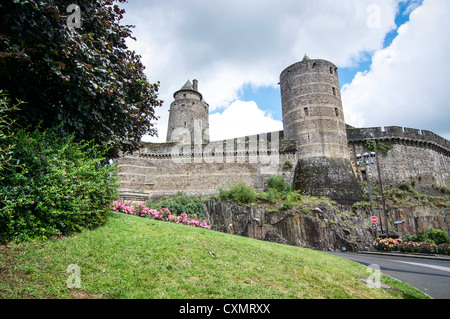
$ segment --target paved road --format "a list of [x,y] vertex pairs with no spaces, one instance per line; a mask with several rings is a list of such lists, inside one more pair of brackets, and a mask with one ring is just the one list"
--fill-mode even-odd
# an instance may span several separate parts
[[335,255],[356,261],[366,266],[374,264],[380,266],[380,271],[392,277],[407,283],[425,293],[431,297],[437,299],[450,299],[450,259],[445,260],[426,258],[422,258],[399,256],[395,256],[376,254],[352,253],[330,253]]

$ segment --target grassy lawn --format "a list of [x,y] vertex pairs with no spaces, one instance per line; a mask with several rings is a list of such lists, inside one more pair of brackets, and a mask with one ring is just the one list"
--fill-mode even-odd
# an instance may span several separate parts
[[[284,298],[427,298],[424,294],[403,283],[383,275],[381,281],[395,289],[370,288],[358,278],[368,278],[370,274],[365,267],[357,263],[321,252],[290,246],[261,241],[183,225],[158,221],[113,212],[105,226],[69,237],[11,245],[8,249],[0,248],[0,298],[185,298],[192,299],[203,298],[264,299]],[[70,289],[66,286],[71,273],[66,272],[68,266],[74,264],[79,265],[81,287]]]

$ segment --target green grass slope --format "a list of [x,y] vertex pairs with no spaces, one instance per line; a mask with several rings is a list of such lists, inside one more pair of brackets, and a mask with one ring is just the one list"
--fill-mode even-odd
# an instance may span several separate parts
[[[261,241],[183,225],[157,221],[113,212],[105,226],[70,237],[18,244],[0,250],[0,298],[184,298],[193,299],[202,298],[265,299],[282,298],[427,298],[423,294],[403,283],[383,275],[381,281],[395,289],[370,288],[358,278],[368,278],[370,274],[365,267],[357,263],[313,250]],[[66,282],[76,284],[71,273],[66,271],[69,265],[78,265],[80,272],[80,287],[69,289]]]

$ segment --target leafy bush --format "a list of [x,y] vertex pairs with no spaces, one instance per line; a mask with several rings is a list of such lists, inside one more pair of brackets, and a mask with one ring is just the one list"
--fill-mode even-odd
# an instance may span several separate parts
[[182,213],[191,214],[191,215],[196,214],[202,219],[206,218],[206,209],[204,205],[204,202],[201,198],[191,197],[186,194],[182,192],[178,192],[175,196],[167,197],[161,201],[154,203],[148,203],[147,205],[155,209],[159,210],[162,208],[166,208],[170,210],[172,214],[181,215]]
[[283,168],[284,169],[291,169],[293,166],[292,162],[288,160],[284,163]]
[[278,175],[274,175],[270,177],[268,181],[268,189],[274,189],[280,192],[283,192],[285,189],[286,183],[283,176]]
[[405,241],[420,242],[428,242],[433,243],[437,245],[443,244],[447,244],[449,239],[448,240],[448,235],[444,230],[436,229],[432,227],[428,228],[428,229],[418,233],[414,235],[412,234],[403,236],[403,240]]
[[[9,165],[12,158],[12,150],[15,146],[10,142],[14,133],[11,128],[12,124],[16,121],[10,119],[9,112],[17,110],[21,102],[11,106],[10,104],[10,100],[4,92],[0,89],[0,174],[6,165]],[[0,175],[0,181],[2,178],[1,173]]]
[[285,199],[281,207],[282,210],[288,210],[294,207],[295,206],[299,206],[304,200],[307,196],[303,196],[299,191],[294,191],[289,193],[284,197]]
[[262,199],[262,200],[267,202],[271,204],[275,204],[278,200],[280,198],[280,194],[279,193],[276,189],[272,188],[270,188],[265,192],[261,192],[257,194],[258,199]]
[[225,198],[230,199],[235,201],[239,204],[250,203],[254,202],[256,199],[256,193],[252,188],[241,182],[237,184],[232,186],[231,188],[227,190],[223,189],[220,189],[219,193],[219,197],[221,198]]
[[[141,137],[146,134],[154,135],[156,131],[154,125],[156,108],[163,104],[158,98],[159,83],[149,83],[141,57],[133,50],[128,49],[128,40],[133,39],[131,26],[123,23],[125,11],[122,4],[126,0],[92,0],[76,1],[58,0],[46,1],[8,0],[1,2],[0,39],[0,87],[8,90],[12,99],[19,98],[29,102],[22,106],[16,117],[18,123],[24,127],[29,125],[34,126],[41,122],[43,127],[52,128],[62,124],[59,132],[65,136],[74,132],[77,140],[94,140],[101,145],[114,145],[126,151],[137,150],[141,144]],[[67,23],[71,18],[66,12],[68,5],[76,3],[79,7],[82,19],[82,28],[67,27]]]
[[288,193],[292,192],[292,185],[289,183],[285,182],[285,180],[283,176],[278,175],[274,175],[269,178],[268,183],[268,190],[273,189],[281,193]]
[[4,173],[4,179],[0,181],[0,242],[21,241],[36,238],[47,238],[54,235],[62,235],[88,228],[92,228],[104,223],[111,201],[117,198],[117,171],[116,166],[105,163],[104,155],[107,150],[101,150],[92,143],[88,142],[73,143],[73,136],[65,138],[59,138],[56,134],[49,130],[41,132],[37,129],[31,133],[21,130],[16,133],[12,139],[15,146],[12,156],[13,162],[21,164],[6,167]]

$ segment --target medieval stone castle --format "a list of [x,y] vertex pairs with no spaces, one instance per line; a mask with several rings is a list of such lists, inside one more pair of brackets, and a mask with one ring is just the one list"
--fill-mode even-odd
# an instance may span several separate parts
[[118,161],[121,180],[120,194],[127,199],[142,200],[170,195],[181,191],[189,195],[202,196],[218,193],[220,188],[226,188],[242,181],[256,190],[265,190],[269,176],[281,175],[297,189],[307,194],[329,197],[343,204],[350,204],[361,199],[361,190],[358,183],[365,175],[371,180],[378,180],[377,168],[373,166],[357,167],[355,156],[367,152],[376,151],[383,184],[393,184],[413,180],[424,187],[439,186],[450,187],[450,142],[430,131],[399,127],[355,128],[345,124],[337,67],[331,62],[319,59],[310,59],[305,55],[303,60],[288,67],[281,72],[280,79],[283,121],[284,130],[220,141],[209,141],[209,107],[199,90],[197,80],[189,81],[174,94],[174,101],[170,104],[167,143],[148,143],[136,153],[123,155]]

